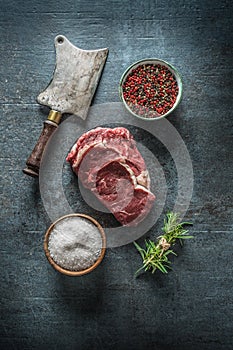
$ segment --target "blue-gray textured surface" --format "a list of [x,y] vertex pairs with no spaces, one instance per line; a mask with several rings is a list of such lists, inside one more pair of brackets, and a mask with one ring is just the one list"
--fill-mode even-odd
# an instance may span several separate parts
[[[233,346],[232,190],[232,93],[233,89],[232,20],[232,1],[108,1],[72,0],[32,1],[0,0],[1,15],[0,22],[1,43],[0,50],[0,94],[1,116],[0,139],[1,159],[1,253],[0,286],[1,308],[0,349],[123,349],[230,350]],[[191,230],[195,238],[185,244],[174,261],[172,271],[167,275],[145,274],[134,280],[134,273],[140,264],[140,258],[132,244],[116,249],[109,249],[103,262],[93,273],[77,279],[60,275],[54,271],[45,258],[42,245],[44,234],[50,223],[42,204],[37,180],[25,176],[22,172],[25,162],[40,132],[46,113],[35,102],[36,95],[49,83],[54,67],[54,53],[53,40],[56,34],[65,34],[76,46],[87,49],[109,47],[109,56],[93,103],[118,102],[118,81],[125,68],[136,60],[146,57],[158,57],[168,61],[178,68],[183,78],[184,90],[182,103],[169,120],[177,129],[187,145],[194,166],[194,189],[192,201],[185,217],[195,223]],[[163,148],[159,148],[159,158],[163,158]],[[171,171],[169,163],[164,165],[167,172]]]

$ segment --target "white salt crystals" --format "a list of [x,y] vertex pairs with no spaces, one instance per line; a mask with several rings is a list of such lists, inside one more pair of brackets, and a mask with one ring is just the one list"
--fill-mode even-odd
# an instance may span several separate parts
[[101,251],[103,244],[102,237],[99,229],[92,221],[80,216],[68,216],[59,220],[53,226],[48,239],[48,249],[50,256],[54,262],[64,269],[72,271],[81,271],[87,269],[93,265],[101,255]]

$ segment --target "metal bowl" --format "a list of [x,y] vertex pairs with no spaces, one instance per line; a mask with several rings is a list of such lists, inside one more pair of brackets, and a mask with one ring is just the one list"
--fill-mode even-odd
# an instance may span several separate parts
[[[165,61],[160,59],[154,58],[151,58],[147,59],[143,59],[136,62],[129,66],[123,74],[120,80],[119,89],[119,91],[120,97],[124,105],[129,112],[135,116],[141,119],[149,121],[154,120],[159,120],[166,117],[174,111],[177,107],[181,100],[182,94],[182,81],[180,75],[176,69],[172,65]],[[147,117],[144,115],[140,115],[133,111],[127,103],[124,97],[123,92],[123,86],[125,82],[128,77],[132,72],[135,69],[139,66],[145,65],[147,64],[160,65],[166,67],[173,75],[174,76],[177,83],[178,89],[178,94],[176,98],[176,100],[172,107],[165,113],[163,114],[159,114],[155,117]]]
[[[85,274],[89,273],[92,271],[100,264],[104,257],[106,249],[106,238],[105,233],[101,225],[93,218],[85,214],[69,214],[62,217],[57,220],[50,226],[45,235],[44,242],[44,248],[45,254],[49,262],[52,266],[54,269],[63,274],[71,276],[81,276]],[[59,265],[55,262],[51,256],[49,249],[49,238],[58,222],[60,222],[65,219],[69,218],[73,218],[74,217],[80,217],[85,219],[89,221],[97,227],[101,236],[102,242],[102,247],[101,252],[94,264],[89,267],[82,270],[75,271],[73,270],[69,270]]]

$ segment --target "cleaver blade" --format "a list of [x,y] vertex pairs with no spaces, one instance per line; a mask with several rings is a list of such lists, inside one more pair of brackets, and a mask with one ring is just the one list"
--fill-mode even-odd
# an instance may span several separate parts
[[47,88],[38,95],[37,100],[39,104],[45,105],[51,108],[48,118],[44,123],[44,127],[36,145],[33,150],[26,163],[27,167],[22,171],[26,174],[37,178],[39,174],[40,163],[44,149],[49,139],[58,126],[60,122],[63,113],[69,113],[81,118],[86,119],[90,105],[98,84],[108,53],[108,48],[93,50],[83,50],[75,46],[63,35],[57,35],[54,42],[56,51],[56,64],[52,79]]

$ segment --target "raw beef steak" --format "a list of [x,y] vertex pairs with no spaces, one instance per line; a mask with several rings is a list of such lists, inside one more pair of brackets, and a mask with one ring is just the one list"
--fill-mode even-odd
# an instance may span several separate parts
[[150,178],[144,161],[136,146],[136,143],[129,131],[121,126],[113,129],[99,127],[89,131],[81,136],[74,145],[67,157],[67,161],[71,163],[73,170],[79,178],[84,186],[93,192],[96,196],[113,214],[122,225],[136,225],[145,218],[150,211],[155,199],[154,194],[150,192]]

